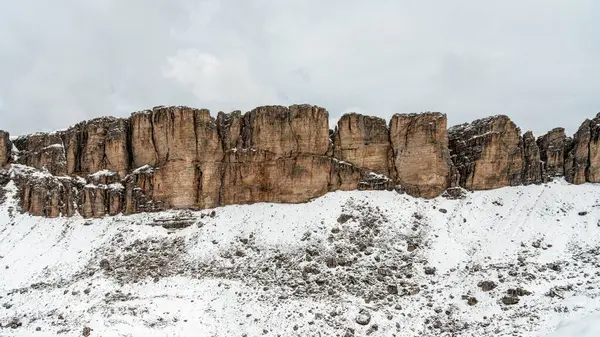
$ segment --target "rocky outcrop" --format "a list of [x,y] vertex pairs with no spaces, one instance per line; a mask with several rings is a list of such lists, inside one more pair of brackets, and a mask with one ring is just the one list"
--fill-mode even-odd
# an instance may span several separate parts
[[524,164],[523,151],[523,143],[520,130],[507,116],[499,115],[477,120],[471,123],[459,125],[449,129],[449,145],[453,161],[460,174],[460,186],[470,189],[477,190],[490,189],[521,184]]
[[[210,116],[209,111],[184,107],[159,107],[135,113],[128,119],[104,117],[80,123],[64,131],[20,137],[16,143],[19,153],[19,165],[14,165],[11,174],[21,177],[32,175],[37,179],[18,179],[19,194],[23,204],[23,210],[35,215],[54,216],[71,216],[77,211],[84,217],[100,217],[122,213],[126,214],[176,208],[209,208],[223,205],[262,202],[303,202],[333,190],[372,189],[393,189],[394,183],[389,177],[349,163],[341,162],[330,155],[330,140],[328,124],[328,112],[323,108],[307,105],[269,106],[257,108],[245,114],[238,111],[229,114],[219,113],[216,119]],[[387,168],[387,160],[382,165]]]
[[426,197],[436,197],[447,188],[455,185],[457,175],[449,154],[448,147],[447,120],[444,114],[431,112],[420,114],[395,114],[390,121],[390,140],[393,153],[392,162],[393,177],[409,194]]
[[544,172],[543,174],[544,165],[541,159],[541,154],[532,131],[527,131],[523,136],[523,171],[521,176],[522,180],[522,184],[526,185],[535,183],[539,183],[543,181]]
[[46,170],[53,175],[61,176],[67,174],[66,160],[64,147],[62,138],[60,133],[56,132],[50,133],[38,133],[31,135],[20,137],[14,140],[13,144],[18,150],[18,154],[15,159],[15,163]]
[[390,163],[391,149],[388,128],[384,119],[376,117],[366,116],[355,113],[343,115],[338,122],[335,130],[333,139],[334,145],[334,157],[341,160],[378,173],[389,175],[389,167]]
[[565,160],[564,171],[566,180],[575,184],[581,184],[587,182],[595,183],[600,182],[600,112],[593,120],[585,120],[573,137],[572,141],[569,145]]
[[[262,106],[248,112],[218,113],[214,119],[207,110],[184,107],[159,107],[134,113],[128,118],[103,117],[80,123],[63,131],[40,133],[19,137],[11,143],[8,133],[0,131],[0,186],[14,180],[22,211],[49,217],[81,215],[87,218],[163,210],[172,208],[201,209],[233,204],[264,202],[294,203],[307,201],[331,191],[344,190],[389,190],[404,191],[413,196],[433,198],[449,188],[458,186],[474,190],[543,182],[562,174],[572,183],[600,182],[600,115],[583,123],[572,140],[566,137],[563,129],[557,128],[536,140],[530,131],[521,136],[520,129],[506,116],[493,116],[447,129],[446,115],[439,113],[395,114],[387,126],[383,119],[353,113],[342,116],[335,130],[328,130],[328,111],[316,105]],[[7,190],[0,189],[0,199]]]
[[0,130],[0,168],[1,168],[9,164],[11,157],[11,151],[12,145],[10,139],[9,133],[4,131]]
[[121,177],[125,176],[129,168],[129,157],[128,142],[127,138],[129,133],[128,126],[128,120],[124,119],[108,117],[103,117],[80,123],[62,133],[63,141],[65,145],[67,174],[72,175],[85,176],[103,170],[110,170],[117,173]]
[[564,170],[566,149],[568,145],[568,140],[565,134],[565,128],[555,128],[537,139],[537,144],[540,151],[540,158],[544,165],[544,172],[546,176],[545,181],[556,176],[564,176]]

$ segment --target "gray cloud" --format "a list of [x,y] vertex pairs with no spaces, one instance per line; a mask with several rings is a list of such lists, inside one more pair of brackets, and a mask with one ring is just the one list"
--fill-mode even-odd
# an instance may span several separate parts
[[600,26],[594,15],[600,11],[600,3],[593,0],[510,0],[491,2],[471,0],[444,1],[440,0],[406,1],[316,0],[294,1],[258,0],[122,0],[59,1],[24,0],[0,3],[0,127],[15,134],[66,127],[81,120],[104,115],[126,116],[132,111],[163,104],[181,104],[208,108],[213,111],[248,110],[257,105],[307,103],[322,105],[328,109],[334,122],[344,112],[355,111],[389,118],[393,113],[433,110],[448,113],[450,125],[494,114],[507,114],[523,129],[532,129],[537,135],[560,124],[573,133],[582,121],[600,112],[600,44],[597,36]]

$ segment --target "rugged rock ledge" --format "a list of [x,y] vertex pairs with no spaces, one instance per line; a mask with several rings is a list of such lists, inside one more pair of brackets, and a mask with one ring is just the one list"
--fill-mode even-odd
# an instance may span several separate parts
[[78,213],[85,217],[99,217],[122,213],[127,214],[176,208],[187,209],[211,208],[223,205],[263,202],[297,203],[307,201],[331,191],[361,189],[398,189],[414,196],[429,198],[438,196],[447,188],[459,186],[475,190],[544,182],[562,174],[571,183],[600,182],[600,114],[592,120],[586,120],[572,139],[566,137],[563,128],[557,128],[536,139],[530,131],[522,135],[520,129],[506,116],[493,116],[447,129],[446,115],[439,113],[395,114],[387,126],[384,119],[352,113],[342,116],[334,130],[329,130],[327,109],[310,105],[260,107],[243,114],[239,110],[211,117],[208,110],[185,107],[159,107],[134,113],[128,118],[103,117],[79,123],[63,131],[25,135],[11,140],[7,132],[0,131],[0,181],[13,181],[19,193],[22,211],[50,217],[71,216]]

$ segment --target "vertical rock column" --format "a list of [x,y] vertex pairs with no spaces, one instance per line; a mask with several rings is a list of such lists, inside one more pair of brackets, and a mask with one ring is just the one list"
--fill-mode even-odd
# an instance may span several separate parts
[[448,149],[447,118],[445,114],[433,112],[418,114],[397,114],[392,117],[389,128],[391,145],[393,152],[391,168],[395,179],[410,195],[430,198],[438,196],[443,191],[454,184],[456,177],[456,172],[450,159],[450,153]]
[[328,112],[323,108],[307,105],[295,105],[290,107],[276,106],[268,106],[256,108],[244,115],[240,131],[240,139],[234,142],[232,138],[235,130],[230,128],[229,135],[221,140],[229,146],[236,142],[237,147],[226,151],[225,164],[221,194],[221,204],[241,204],[257,202],[303,202],[326,193],[329,187],[331,164],[331,159],[326,156],[329,146]]
[[564,168],[566,181],[576,184],[581,184],[585,182],[591,182],[595,183],[600,182],[600,112],[593,120],[586,119],[575,134],[569,150],[566,156]]
[[531,131],[527,131],[523,136],[523,164],[522,183],[525,185],[542,182],[544,165],[540,158],[541,156],[536,140]]
[[0,130],[0,168],[1,168],[9,164],[11,157],[11,149],[12,145],[10,139],[9,133],[4,131]]
[[389,171],[391,151],[388,129],[385,120],[381,118],[361,115],[361,114],[352,113],[343,115],[338,122],[337,126],[334,133],[334,157],[357,166],[380,174],[389,175]]
[[523,162],[523,142],[519,128],[506,116],[499,115],[478,120],[453,127],[449,131],[449,145],[453,161],[460,174],[460,185],[468,189],[477,190],[493,189],[501,187],[518,185],[522,183]]
[[565,128],[555,128],[537,139],[538,147],[540,151],[540,158],[544,164],[544,173],[545,177],[544,180],[548,180],[556,176],[564,176],[564,169],[566,149],[568,144],[568,140],[565,134]]

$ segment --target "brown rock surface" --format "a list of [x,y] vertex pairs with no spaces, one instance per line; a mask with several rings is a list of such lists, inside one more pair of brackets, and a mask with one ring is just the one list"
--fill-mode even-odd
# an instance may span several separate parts
[[11,149],[12,145],[10,139],[9,133],[5,131],[0,130],[0,168],[4,167],[5,166],[10,162],[11,156]]
[[600,182],[600,112],[593,120],[588,119],[584,121],[574,136],[565,159],[564,171],[566,180],[575,184],[581,184],[587,182],[595,183]]
[[541,183],[543,179],[543,171],[544,165],[540,158],[540,151],[536,142],[536,139],[531,131],[527,131],[523,136],[523,164],[522,183],[526,185],[534,183]]
[[80,123],[64,132],[64,138],[67,166],[67,173],[71,175],[77,175],[83,177],[102,170],[110,170],[119,174],[119,176],[124,177],[129,169],[129,164],[128,135],[129,131],[128,120],[124,119],[109,117],[103,117]]
[[575,184],[582,184],[586,182],[589,156],[590,152],[590,144],[592,136],[590,126],[592,122],[587,118],[582,124],[573,137],[573,140],[566,155],[564,169],[565,179],[569,182]]
[[564,175],[564,170],[565,158],[567,143],[567,139],[564,128],[555,128],[537,139],[537,143],[540,150],[540,158],[544,164],[544,170],[547,177],[561,176]]
[[83,182],[75,178],[63,177],[56,177],[46,172],[41,172],[36,169],[21,165],[17,164],[11,166],[11,173],[17,187],[18,195],[21,205],[21,210],[37,216],[56,217],[60,215],[67,216],[73,216],[76,212],[78,200],[78,194],[76,191],[83,187]]
[[523,146],[520,130],[507,116],[500,115],[477,120],[471,123],[459,125],[449,129],[449,145],[453,161],[460,174],[460,186],[470,189],[477,190],[490,189],[521,184],[522,180],[523,160],[522,150]]
[[63,142],[60,132],[53,132],[51,133],[37,133],[19,137],[12,142],[18,151],[18,156],[15,162],[19,164],[41,169],[47,169],[52,175],[66,175],[66,160]]
[[353,164],[359,167],[379,173],[389,175],[389,170],[391,150],[388,129],[385,120],[381,118],[361,115],[361,114],[352,113],[343,115],[338,122],[334,135],[334,157]]
[[456,172],[451,161],[448,146],[447,122],[446,115],[433,112],[418,114],[395,114],[390,121],[390,140],[393,153],[392,158],[393,177],[404,189],[408,194],[424,197],[436,197],[447,188],[453,185],[456,176]]
[[324,108],[308,105],[259,107],[243,115],[239,110],[228,114],[220,112],[214,119],[207,110],[184,107],[158,107],[133,114],[127,119],[104,117],[80,123],[64,131],[27,135],[15,140],[15,158],[11,158],[12,146],[7,133],[0,131],[0,165],[9,168],[1,177],[15,180],[23,211],[42,216],[71,216],[78,212],[85,217],[155,211],[173,208],[210,208],[223,205],[263,202],[304,202],[331,191],[362,189],[391,189],[398,185],[410,195],[432,198],[458,183],[468,189],[489,189],[512,185],[537,183],[564,172],[568,180],[575,183],[600,182],[600,115],[583,123],[572,141],[558,128],[535,140],[531,131],[521,136],[519,128],[505,116],[489,117],[446,130],[446,116],[440,113],[395,114],[387,127],[381,118],[350,114],[341,117],[335,132],[328,129],[328,113]]

